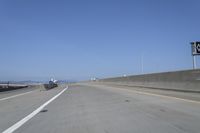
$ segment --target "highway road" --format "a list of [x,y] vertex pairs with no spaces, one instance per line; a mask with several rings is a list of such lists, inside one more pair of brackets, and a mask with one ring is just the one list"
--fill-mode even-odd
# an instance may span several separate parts
[[[8,99],[7,100],[5,94],[0,94],[0,119],[0,132],[7,133],[15,132],[18,133],[96,133],[200,133],[200,97],[198,100],[199,94],[185,94],[188,97],[183,97],[184,94],[181,94],[176,92],[161,92],[141,90],[137,88],[130,88],[111,86],[95,85],[79,83],[80,84],[64,85],[58,88],[46,91],[38,89],[31,90],[24,92],[12,92],[7,95]],[[192,95],[196,95],[194,100]],[[191,99],[187,95],[191,95]],[[11,96],[18,95],[15,97]]]

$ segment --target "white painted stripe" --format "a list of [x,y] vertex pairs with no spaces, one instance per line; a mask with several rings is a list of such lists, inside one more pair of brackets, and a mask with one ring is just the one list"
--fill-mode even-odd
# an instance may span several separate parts
[[12,126],[1,133],[12,133],[28,121],[36,115],[46,106],[53,101],[58,97],[65,91],[68,89],[68,86],[59,93],[48,101],[42,105],[30,114],[24,118],[22,119]]
[[36,90],[32,91],[31,91],[19,94],[7,97],[3,98],[0,99],[0,101],[2,101],[10,99],[24,95],[34,92]]
[[196,101],[187,99],[180,98],[172,96],[161,95],[159,94],[151,93],[136,91],[134,89],[134,92],[138,94],[149,95],[153,96],[166,98],[170,99],[174,99],[186,102],[196,103],[200,104],[200,101]]
[[[117,87],[113,87],[109,86],[101,85],[102,86],[113,88],[115,88],[116,90],[116,88],[120,90],[124,90],[123,91],[125,90],[130,92],[139,94],[144,95],[154,96],[159,97],[171,99],[176,100],[187,102],[191,103],[200,104],[200,101],[197,101],[188,99],[180,98],[173,96],[167,96],[163,94],[158,94],[152,93],[141,91],[133,90],[124,88],[124,89]],[[92,85],[95,86],[97,85]],[[90,84],[89,86],[91,86]]]
[[180,98],[173,96],[167,96],[163,94],[164,95],[160,94],[150,93],[149,92],[139,91],[135,90],[123,89],[116,87],[117,89],[124,90],[135,93],[145,95],[153,96],[165,98],[178,100],[186,102],[195,103],[200,104],[200,101],[191,100],[187,99]]

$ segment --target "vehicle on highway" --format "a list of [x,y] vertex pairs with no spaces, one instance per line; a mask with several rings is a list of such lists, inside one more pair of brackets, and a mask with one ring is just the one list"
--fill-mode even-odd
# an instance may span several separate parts
[[57,83],[58,81],[52,78],[51,79],[49,82],[49,87],[52,88],[57,87],[59,85]]

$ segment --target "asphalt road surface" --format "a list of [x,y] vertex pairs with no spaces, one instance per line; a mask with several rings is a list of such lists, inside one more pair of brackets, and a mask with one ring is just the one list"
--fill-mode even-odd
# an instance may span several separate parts
[[20,95],[15,93],[12,95],[19,95],[13,98],[10,92],[9,97],[11,98],[6,99],[5,95],[1,98],[2,93],[0,96],[0,119],[0,132],[9,133],[13,132],[20,133],[96,133],[200,133],[200,101],[196,99],[189,99],[181,97],[172,91],[172,95],[161,93],[148,92],[144,90],[139,90],[136,88],[128,89],[121,87],[111,87],[99,85],[81,84],[76,84],[74,85],[64,86],[47,91],[33,90],[29,93],[21,92],[26,94]]

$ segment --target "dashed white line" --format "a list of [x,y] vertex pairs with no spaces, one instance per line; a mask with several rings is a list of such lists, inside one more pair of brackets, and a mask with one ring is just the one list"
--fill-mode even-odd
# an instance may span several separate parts
[[34,92],[36,90],[32,91],[31,91],[19,94],[7,97],[3,98],[0,99],[0,101],[2,101],[10,99],[24,95]]
[[1,133],[12,133],[28,121],[36,115],[46,106],[53,101],[58,97],[69,88],[67,87],[59,93],[48,101],[42,105],[30,114],[24,118],[19,121],[15,124],[4,131]]

